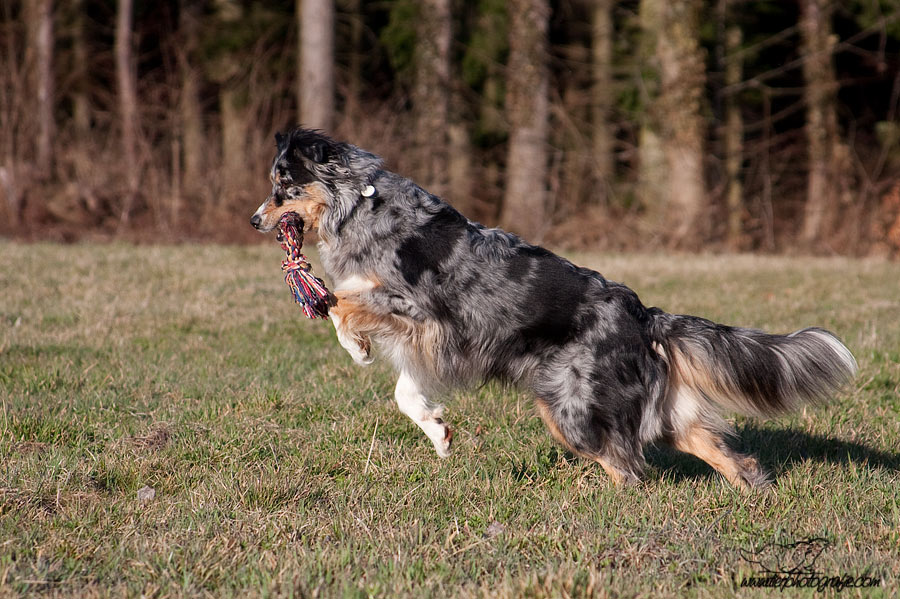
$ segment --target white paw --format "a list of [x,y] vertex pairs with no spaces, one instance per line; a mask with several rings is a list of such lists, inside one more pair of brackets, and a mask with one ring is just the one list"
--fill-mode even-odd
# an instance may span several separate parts
[[351,352],[351,356],[355,363],[361,365],[366,366],[374,362],[374,358],[370,354],[363,351],[359,350],[356,352]]
[[426,432],[431,440],[439,457],[446,458],[450,456],[452,448],[453,430],[440,420],[430,423]]
[[371,345],[367,341],[360,338],[344,335],[338,332],[338,340],[341,345],[349,354],[355,363],[362,365],[370,365],[374,360],[371,354]]
[[358,346],[354,345],[345,346],[345,348],[348,352],[355,363],[365,366],[371,364],[374,360],[369,351],[366,351]]
[[333,311],[330,315],[335,327],[336,334],[340,345],[348,352],[355,363],[362,365],[369,365],[375,360],[371,355],[371,340],[367,337],[359,336],[341,327],[341,320]]

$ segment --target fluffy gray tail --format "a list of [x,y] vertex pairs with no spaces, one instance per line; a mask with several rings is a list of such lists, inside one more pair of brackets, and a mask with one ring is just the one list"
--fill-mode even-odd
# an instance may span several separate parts
[[670,383],[679,386],[700,401],[713,403],[749,415],[769,416],[790,411],[804,404],[823,402],[851,380],[857,372],[857,363],[852,354],[835,335],[821,328],[806,328],[787,335],[775,335],[756,330],[725,326],[701,318],[654,311],[653,333],[670,366]]

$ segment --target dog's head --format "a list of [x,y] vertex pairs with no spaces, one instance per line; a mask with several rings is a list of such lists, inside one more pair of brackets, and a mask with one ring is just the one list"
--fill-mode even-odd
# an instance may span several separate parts
[[282,215],[287,212],[296,212],[304,222],[304,230],[318,232],[326,215],[335,209],[340,213],[342,201],[355,196],[355,189],[364,187],[368,178],[381,164],[380,159],[349,144],[334,141],[324,134],[315,130],[297,128],[288,132],[276,134],[277,151],[270,173],[272,191],[250,219],[251,224],[263,233],[276,227]]

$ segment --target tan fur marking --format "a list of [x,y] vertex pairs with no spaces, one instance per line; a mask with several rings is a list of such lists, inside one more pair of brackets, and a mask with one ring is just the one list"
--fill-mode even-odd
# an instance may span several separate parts
[[379,324],[372,313],[364,309],[362,305],[346,298],[346,294],[339,292],[335,294],[336,304],[330,308],[330,312],[339,319],[339,326],[343,332],[354,339],[362,350],[368,353],[371,349],[371,342],[369,334],[379,328]]
[[697,456],[723,475],[726,479],[734,485],[745,490],[749,488],[744,479],[740,476],[741,472],[759,472],[759,466],[754,458],[747,456],[741,456],[737,458],[724,452],[719,445],[723,443],[721,437],[699,425],[695,425],[689,430],[674,441],[673,446],[679,450]]
[[600,457],[595,459],[600,464],[616,486],[621,486],[626,485],[627,481],[623,474],[616,468],[609,463],[604,458]]
[[559,429],[554,419],[547,403],[539,397],[536,402],[539,415],[546,424],[552,436],[570,452],[583,458],[595,461],[601,465],[612,481],[617,487],[626,484],[627,480],[620,470],[616,468],[610,463],[603,458],[592,455],[588,455],[573,448]]
[[548,404],[543,399],[538,398],[536,402],[538,410],[540,416],[547,426],[552,436],[569,451],[576,455],[580,455],[568,442],[559,429],[553,417]]
[[713,392],[720,391],[720,385],[710,377],[708,369],[694,365],[691,358],[687,356],[675,348],[673,352],[674,366],[673,370],[678,380],[687,386],[696,389],[704,390],[709,393]]
[[274,201],[268,199],[262,212],[263,225],[267,229],[276,225],[283,214],[287,212],[296,212],[304,221],[304,231],[318,231],[321,217],[327,207],[327,199],[320,183],[311,183],[304,187],[301,197],[286,200],[281,206],[276,206]]
[[336,305],[330,309],[339,318],[341,329],[359,339],[363,349],[368,349],[370,335],[387,344],[408,348],[410,352],[408,358],[432,373],[436,368],[438,350],[442,337],[439,326],[434,323],[416,321],[404,316],[393,314],[382,314],[372,311],[359,297],[358,292],[335,292]]

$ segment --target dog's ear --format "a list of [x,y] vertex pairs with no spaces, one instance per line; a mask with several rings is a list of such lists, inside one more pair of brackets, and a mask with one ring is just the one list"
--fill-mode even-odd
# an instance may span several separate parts
[[310,142],[310,143],[300,145],[299,150],[305,157],[317,163],[324,163],[331,157],[332,153],[330,144],[324,140],[317,139]]
[[287,136],[280,132],[275,132],[275,139],[278,150],[282,150],[287,142]]

